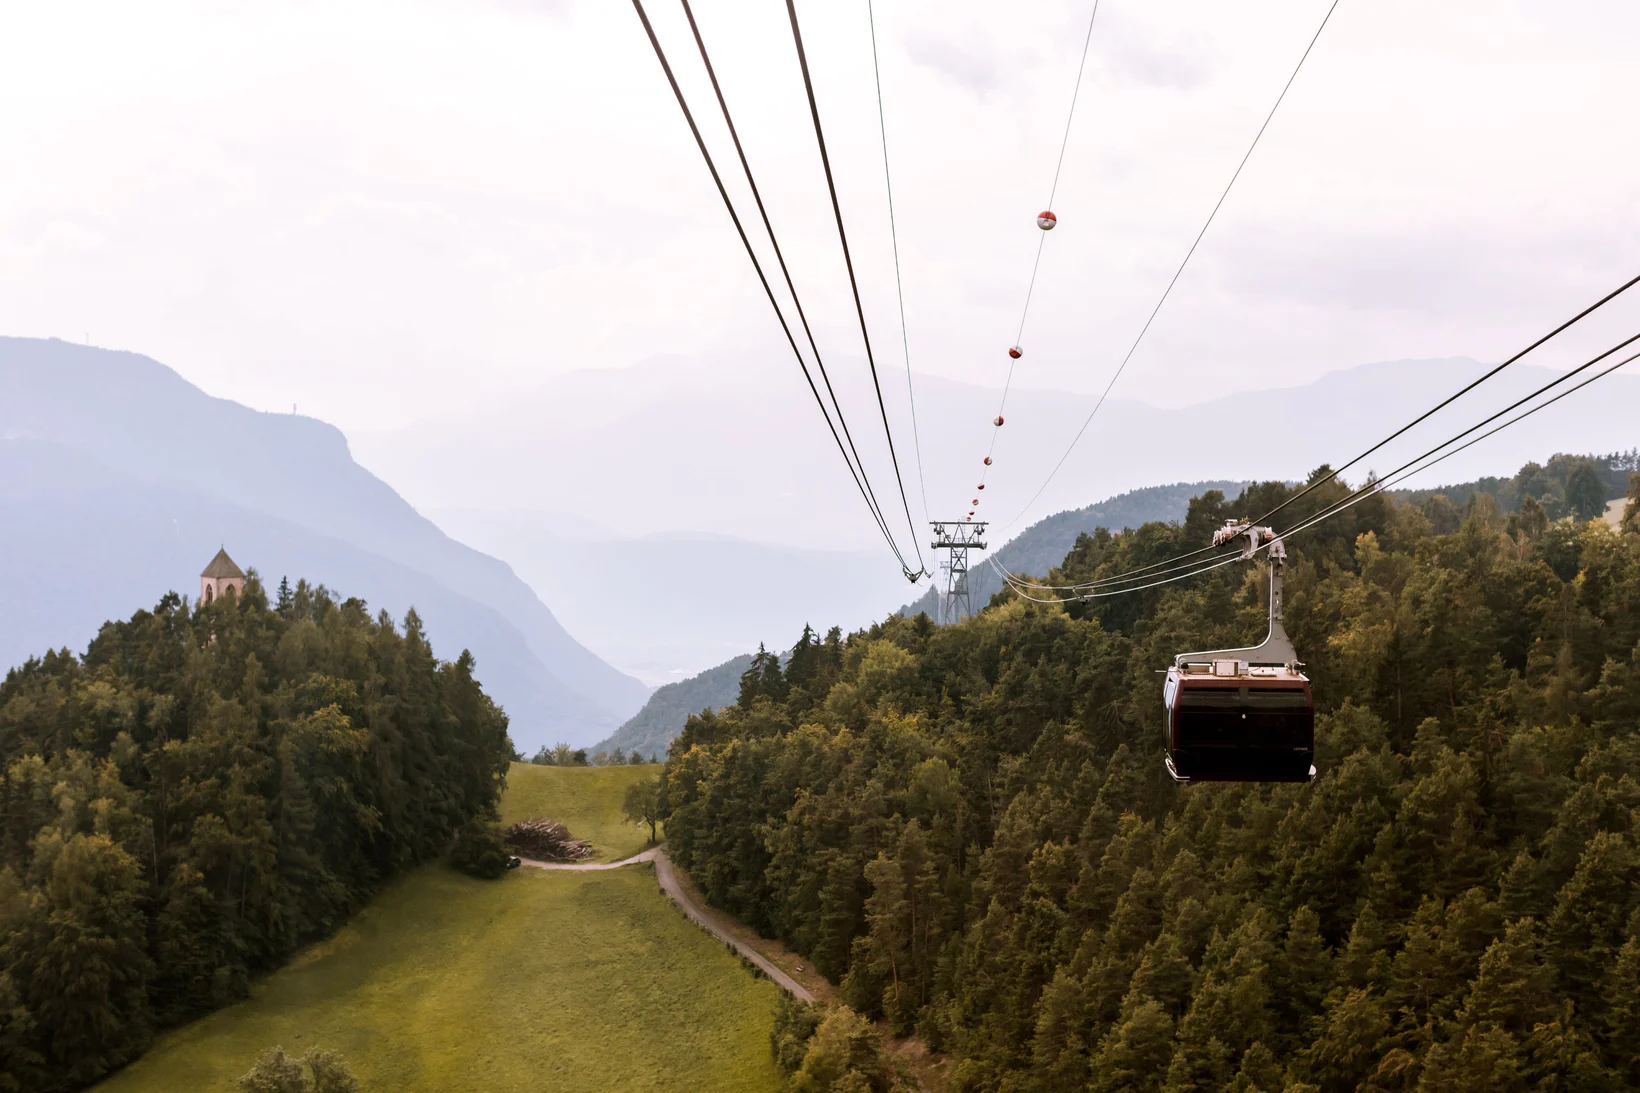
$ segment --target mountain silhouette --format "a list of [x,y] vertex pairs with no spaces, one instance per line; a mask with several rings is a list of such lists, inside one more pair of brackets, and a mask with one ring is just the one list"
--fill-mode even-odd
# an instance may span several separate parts
[[415,606],[439,655],[451,659],[465,646],[478,658],[480,679],[512,718],[514,741],[522,748],[560,739],[589,743],[617,728],[644,704],[649,687],[609,666],[578,643],[506,564],[454,541],[354,460],[340,430],[312,418],[260,412],[204,393],[150,357],[48,340],[0,338],[0,527],[0,664],[15,664],[50,647],[82,647],[102,621],[151,605],[168,590],[195,595],[199,570],[222,545],[246,568],[256,568],[270,586],[286,575],[323,584],[399,616]]

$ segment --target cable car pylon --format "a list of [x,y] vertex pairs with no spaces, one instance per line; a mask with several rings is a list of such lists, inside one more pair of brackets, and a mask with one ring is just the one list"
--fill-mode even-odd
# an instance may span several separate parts
[[954,623],[973,614],[968,581],[968,550],[973,549],[984,550],[988,546],[983,537],[987,521],[973,521],[971,514],[967,520],[931,522],[933,537],[929,547],[936,551],[948,551],[948,558],[938,564],[944,587],[936,586],[937,614],[936,622],[941,625]]
[[1242,558],[1253,558],[1261,549],[1268,553],[1270,570],[1269,627],[1265,640],[1257,646],[1177,654],[1166,675],[1164,698],[1167,771],[1175,781],[1306,782],[1314,779],[1314,704],[1309,679],[1300,671],[1302,665],[1284,627],[1283,590],[1285,547],[1274,529],[1232,519],[1213,534],[1214,547],[1245,539]]

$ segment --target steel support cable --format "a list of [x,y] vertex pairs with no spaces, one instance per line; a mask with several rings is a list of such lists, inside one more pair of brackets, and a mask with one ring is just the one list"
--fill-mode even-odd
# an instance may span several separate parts
[[[1009,582],[1010,588],[1023,597],[1039,603],[1066,603],[1113,597],[1182,581],[1236,562],[1249,559],[1255,554],[1266,550],[1276,539],[1262,544],[1250,551],[1240,551],[1213,561],[1198,564],[1189,572],[1132,587],[1106,591],[1095,591],[1068,597],[1040,598],[1025,595],[1017,579]],[[1282,540],[1309,529],[1322,521],[1380,492],[1386,486],[1374,482],[1330,512],[1316,517],[1280,534],[1276,540]],[[1035,591],[1049,591],[1054,590],[1030,585],[1023,585]]]
[[[1364,500],[1432,467],[1639,359],[1640,353],[1631,354],[1567,389],[1445,452],[1440,451],[1539,396],[1640,339],[1637,333],[1583,365],[1393,470],[1383,478],[1368,483],[1278,535],[1281,539],[1309,528]],[[1238,551],[1217,559],[1185,564],[1163,572],[1190,569],[1180,576],[1135,587],[1095,593],[1091,590],[1141,578],[1134,570],[1128,574],[1075,585],[1046,585],[1026,581],[994,565],[1013,589],[1028,588],[1034,591],[1080,591],[1088,594],[1070,597],[1061,602],[1119,594],[1191,577],[1242,557],[1244,552]]]
[[908,400],[913,434],[919,489],[926,522],[930,519],[926,494],[926,484],[920,452],[920,443],[909,355],[909,345],[900,262],[886,131],[886,121],[883,98],[872,0],[867,0],[868,16],[878,106],[888,208],[902,339],[902,344],[907,375]]
[[1041,495],[1057,474],[1102,407],[1162,308],[1253,153],[1341,0],[1333,0],[1324,17],[1212,210],[1143,326],[1091,411],[1065,451],[1036,492],[1004,528],[1011,526],[1023,516]]
[[1380,449],[1457,399],[1498,374],[1546,342],[1640,282],[1640,276],[1636,276],[1523,349],[1507,359],[1392,434],[1317,481],[1308,485],[1304,490],[1283,502],[1259,520],[1261,522]]
[[[1376,482],[1386,481],[1404,472],[1410,467],[1452,445],[1503,416],[1573,378],[1640,339],[1640,332],[1627,338],[1568,372],[1563,374],[1484,419],[1389,472],[1383,479]],[[1095,581],[1069,585],[1050,586],[1046,585],[1032,585],[1041,589],[1066,590],[1083,590],[1142,578],[1139,570],[1128,573],[1105,578]],[[1320,510],[1323,516],[1329,514],[1329,509],[1346,503],[1352,503],[1357,494],[1372,489],[1375,482],[1369,482],[1339,501],[1334,502]],[[1528,416],[1549,405],[1573,390],[1580,389],[1583,384],[1579,384],[1531,409],[1520,417]],[[1603,375],[1636,358],[1629,357],[1596,376]],[[1186,563],[1160,572],[1173,572],[1200,563]],[[1261,517],[1252,524],[1262,524],[1265,518]],[[1427,464],[1432,467],[1439,459]],[[1453,451],[1462,450],[1461,446]],[[1211,546],[1208,550],[1217,549]]]
[[[1040,598],[1027,595],[1025,590],[1036,591],[1060,591],[1057,589],[1029,584],[1004,577],[1011,589],[1024,598],[1043,603],[1067,603],[1092,599],[1107,598],[1178,582],[1221,567],[1242,559],[1244,553],[1238,552],[1233,556],[1193,568],[1192,572],[1160,579],[1144,584],[1112,591],[1100,591],[1066,597]],[[999,573],[1006,574],[1006,570],[994,566]]]
[[[1039,597],[1028,595],[1026,591],[1053,591],[1058,589],[1026,584],[1015,578],[1008,581],[1010,589],[1023,598],[1038,603],[1068,603],[1113,597],[1182,581],[1242,560],[1246,560],[1270,547],[1274,541],[1282,541],[1312,528],[1326,519],[1352,507],[1431,467],[1457,452],[1542,408],[1526,412],[1466,444],[1398,477],[1391,476],[1382,481],[1370,483],[1329,509],[1279,534],[1275,539],[1262,544],[1250,551],[1240,551],[1212,562],[1194,564],[1190,572],[1132,587],[1106,591],[1089,592],[1067,597]],[[1635,359],[1631,357],[1585,381],[1579,388]],[[1006,570],[998,570],[1004,574],[1007,581]]]
[[[1292,503],[1388,444],[1467,393],[1601,308],[1640,282],[1639,274],[1582,310],[1435,406],[1322,479],[1305,487],[1302,491],[1250,522],[1261,525]],[[1209,545],[1130,571],[1129,576],[1136,576],[1210,553],[1218,548]],[[1541,388],[1540,392],[1559,383],[1622,347],[1619,345],[1595,358],[1575,371]]]
[[[1051,212],[1053,208],[1077,104],[1093,30],[1099,7],[1099,0],[1094,0],[1086,33],[1059,154],[1046,208]],[[1014,345],[1023,346],[1023,334],[1048,232],[1041,232]],[[997,415],[1003,416],[1018,358],[1010,358]],[[987,452],[987,458],[994,454],[997,436],[994,429]],[[987,482],[990,464],[986,463],[982,471],[981,482]]]
[[633,0],[633,4],[661,66],[738,234],[808,384],[855,483],[889,546],[906,573],[910,572],[881,515],[873,504],[871,497],[861,479],[862,470],[857,472],[798,347],[784,313],[780,307],[730,198],[667,58],[644,8],[641,0]]
[[886,528],[886,520],[848,426],[788,267],[742,144],[689,1],[680,0],[683,9],[757,208],[786,285],[843,435],[869,499],[869,503],[882,526]]
[[905,515],[919,562],[919,571],[914,574],[904,565],[907,577],[914,582],[928,572],[922,558],[920,542],[910,511],[872,350],[857,281],[818,109],[810,71],[806,57],[794,0],[787,0],[786,4],[822,163],[841,244],[863,341]]

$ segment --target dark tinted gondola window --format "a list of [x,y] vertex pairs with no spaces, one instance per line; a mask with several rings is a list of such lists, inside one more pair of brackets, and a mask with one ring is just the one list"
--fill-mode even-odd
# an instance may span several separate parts
[[1313,740],[1313,716],[1306,693],[1301,689],[1289,689],[1185,686],[1176,697],[1178,745],[1182,747],[1222,745],[1252,747],[1308,747]]

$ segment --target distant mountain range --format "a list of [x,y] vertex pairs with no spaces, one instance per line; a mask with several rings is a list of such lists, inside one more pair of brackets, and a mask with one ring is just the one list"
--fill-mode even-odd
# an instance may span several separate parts
[[[619,668],[653,683],[676,681],[755,647],[787,648],[806,622],[857,628],[916,597],[912,609],[931,607],[930,581],[913,590],[872,526],[800,380],[783,367],[692,357],[670,357],[627,368],[571,373],[498,403],[384,433],[353,435],[357,457],[458,538],[512,563],[580,640]],[[1189,492],[1204,483],[1301,477],[1316,465],[1342,463],[1478,374],[1485,366],[1467,358],[1379,363],[1333,372],[1300,387],[1258,390],[1268,379],[1251,370],[1240,393],[1192,405],[1164,409],[1119,398],[1106,405],[1031,511],[1014,521],[1094,406],[1091,396],[1015,386],[983,493],[975,491],[1000,391],[919,374],[915,377],[921,452],[930,517],[961,518],[979,497],[979,515],[993,521],[990,540],[1019,572],[1039,572],[1062,558],[1078,530],[1180,516]],[[1640,410],[1640,378],[1617,374],[1442,464],[1441,478],[1461,481],[1562,450],[1609,451],[1633,447]],[[1388,470],[1552,377],[1550,369],[1520,363],[1349,472],[1350,481]],[[890,511],[899,510],[864,363],[840,358],[832,372],[879,491],[891,491]],[[915,459],[900,449],[915,527],[892,521],[903,546],[919,548],[934,569]],[[903,380],[882,369],[897,438],[910,438]],[[1086,511],[1089,499],[1126,495],[1131,510]],[[996,588],[975,570],[976,603]]]
[[[571,519],[604,525],[617,537],[705,533],[806,551],[866,551],[892,576],[898,570],[868,517],[804,385],[789,366],[676,356],[627,368],[571,373],[477,410],[424,421],[399,431],[352,437],[359,460],[392,483],[423,512],[553,513],[566,539],[585,538],[567,527]],[[1300,387],[1270,388],[1271,379],[1250,368],[1234,395],[1174,408],[1117,397],[1105,405],[1032,508],[1014,522],[1094,408],[1093,395],[1034,388],[1029,356],[1020,363],[1002,430],[993,430],[1000,390],[916,374],[918,432],[930,519],[961,518],[973,505],[1005,535],[1046,516],[1163,482],[1292,479],[1323,463],[1341,464],[1483,372],[1485,364],[1464,358],[1383,362],[1334,371]],[[1470,479],[1558,451],[1613,451],[1632,447],[1640,408],[1640,376],[1617,374],[1442,464],[1439,474],[1449,480]],[[831,371],[878,492],[889,491],[892,526],[907,548],[928,541],[902,377],[880,369],[916,528],[905,527],[865,363],[840,357]],[[1371,469],[1382,473],[1550,379],[1560,359],[1547,351],[1507,370],[1348,473],[1357,482]],[[791,636],[747,632],[738,648],[790,643]],[[983,495],[975,490],[994,431],[997,442]],[[725,597],[770,596],[762,579]],[[584,578],[605,585],[618,574],[593,565]],[[803,596],[800,579],[784,595]]]
[[308,578],[395,614],[417,607],[438,655],[452,659],[464,646],[473,650],[484,687],[509,711],[514,741],[526,751],[544,742],[590,743],[626,721],[648,698],[647,685],[610,667],[569,635],[538,596],[503,563],[453,540],[354,460],[340,431],[313,418],[263,413],[206,394],[149,357],[52,341],[0,337],[0,560],[0,668],[55,647],[83,648],[103,621],[155,603],[168,589],[194,596],[199,571],[220,546],[273,585],[283,576]]
[[428,512],[442,528],[472,546],[508,561],[581,641],[621,669],[654,684],[672,683],[763,643],[781,649],[796,641],[806,623],[860,627],[880,618],[912,588],[882,550],[803,548],[697,532],[662,532],[626,537],[610,529],[577,529],[566,519],[535,512],[457,509]]

